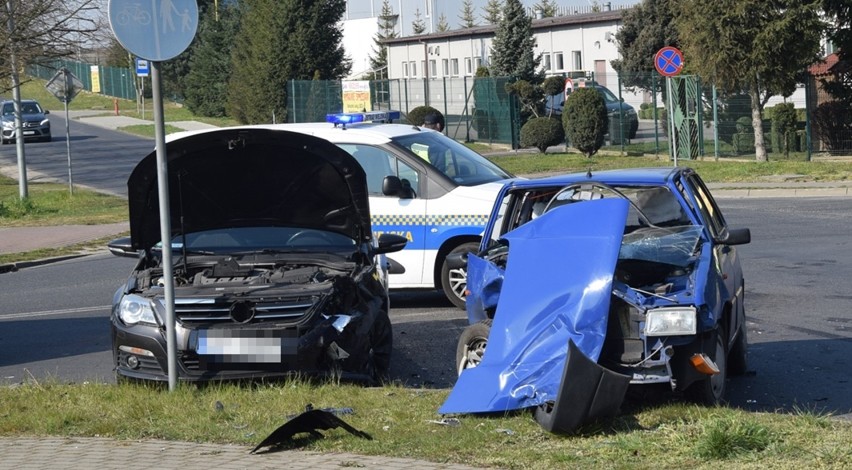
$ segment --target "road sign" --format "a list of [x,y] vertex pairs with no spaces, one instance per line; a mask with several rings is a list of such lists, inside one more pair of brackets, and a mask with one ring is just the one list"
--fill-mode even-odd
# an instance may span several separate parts
[[198,24],[198,8],[195,0],[109,0],[108,10],[111,29],[121,45],[130,52],[142,58],[154,61],[165,61],[182,53],[191,43],[195,35]]
[[136,73],[138,77],[148,77],[150,70],[149,65],[149,61],[141,58],[136,58]]
[[654,59],[654,64],[657,71],[662,75],[668,77],[677,76],[681,71],[684,63],[682,53],[679,49],[669,46],[668,47],[664,47],[657,52]]
[[69,103],[84,87],[83,83],[69,70],[63,67],[49,80],[45,86],[55,97],[64,103]]

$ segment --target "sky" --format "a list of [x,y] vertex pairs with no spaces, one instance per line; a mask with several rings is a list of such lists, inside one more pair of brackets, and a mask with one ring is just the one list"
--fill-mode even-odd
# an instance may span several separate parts
[[[463,0],[387,0],[395,14],[402,10],[403,37],[411,34],[411,24],[415,19],[415,11],[419,10],[426,25],[426,33],[433,32],[438,23],[438,19],[443,12],[452,30],[459,27],[459,17],[462,11]],[[347,11],[344,19],[357,19],[378,16],[381,12],[383,0],[347,0]],[[607,3],[611,3],[614,9],[618,6],[634,5],[642,0],[554,0],[558,7],[587,9],[596,4],[602,7]],[[482,17],[485,13],[483,9],[489,0],[473,0],[472,3],[477,24],[481,25],[485,23]],[[541,0],[520,0],[526,7],[533,7]]]

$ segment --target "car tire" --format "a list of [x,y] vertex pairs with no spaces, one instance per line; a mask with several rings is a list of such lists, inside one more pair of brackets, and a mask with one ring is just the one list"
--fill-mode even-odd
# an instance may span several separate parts
[[636,120],[631,121],[630,126],[629,133],[628,135],[629,139],[635,139],[638,132],[638,119]]
[[458,341],[456,357],[457,371],[459,375],[466,369],[474,368],[479,365],[484,355],[493,321],[491,319],[487,319],[468,326],[462,333]]
[[[445,258],[442,263],[441,276],[441,286],[447,298],[457,307],[461,309],[465,309],[465,301],[464,294],[467,283],[467,276],[466,269],[450,269]],[[474,253],[478,251],[480,243],[468,242],[455,247],[447,256],[457,253]]]
[[716,374],[708,376],[690,385],[687,391],[688,397],[697,403],[709,406],[717,406],[723,404],[726,387],[726,383],[728,372],[727,353],[726,336],[724,330],[720,327],[715,331],[713,341],[715,345],[713,354],[711,358],[714,361],[720,372]]
[[392,326],[387,312],[381,309],[378,313],[370,332],[370,344],[368,364],[368,373],[372,381],[379,384],[386,382],[389,378],[390,365],[393,347],[393,341]]

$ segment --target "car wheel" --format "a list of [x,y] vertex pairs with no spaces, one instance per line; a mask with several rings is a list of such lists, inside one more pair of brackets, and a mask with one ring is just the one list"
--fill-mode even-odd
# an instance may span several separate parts
[[714,335],[715,348],[712,359],[720,371],[718,374],[711,375],[691,385],[687,391],[690,398],[696,402],[709,406],[714,406],[723,404],[728,370],[726,344],[726,336],[723,328],[718,328]]
[[[442,265],[441,276],[441,286],[447,298],[457,307],[461,309],[465,309],[465,292],[467,284],[467,274],[465,268],[450,269],[445,258]],[[470,242],[464,243],[458,246],[451,251],[447,256],[457,253],[474,253],[478,251],[479,243]]]
[[466,369],[474,368],[480,364],[485,353],[486,348],[492,324],[492,319],[487,319],[468,326],[461,334],[457,347],[456,362],[459,375]]
[[388,380],[393,344],[392,326],[387,313],[383,310],[378,312],[377,316],[370,331],[370,345],[368,365],[370,378],[377,383],[382,383]]
[[638,120],[634,120],[630,122],[629,136],[628,134],[629,139],[635,139],[638,131]]

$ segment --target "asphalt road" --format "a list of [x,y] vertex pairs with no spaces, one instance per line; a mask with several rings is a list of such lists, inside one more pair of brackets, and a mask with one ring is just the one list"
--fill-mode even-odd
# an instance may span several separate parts
[[[127,196],[126,181],[138,161],[154,150],[154,140],[122,133],[83,123],[72,119],[70,123],[71,174],[74,186],[86,186],[124,197]],[[25,149],[28,181],[37,181],[42,179],[68,181],[69,164],[66,140],[64,110],[55,108],[49,116],[51,122],[52,142],[26,142]],[[0,147],[0,166],[17,167],[16,144],[8,144]]]
[[[848,198],[758,199],[722,199],[720,203],[730,225],[751,227],[753,242],[740,248],[746,280],[746,303],[752,374],[730,379],[728,393],[731,405],[751,410],[790,412],[798,409],[828,411],[838,414],[852,414],[852,384],[847,364],[852,354],[852,319],[848,314],[848,279],[852,278],[852,252],[849,248],[848,226],[852,226],[852,210]],[[105,253],[0,275],[0,384],[16,383],[31,377],[41,380],[52,377],[62,382],[113,381],[107,319],[113,292],[131,270],[134,261]],[[391,316],[394,328],[393,378],[412,387],[447,388],[455,382],[454,360],[456,341],[466,322],[463,312],[454,308],[437,292],[394,292],[391,298]]]

